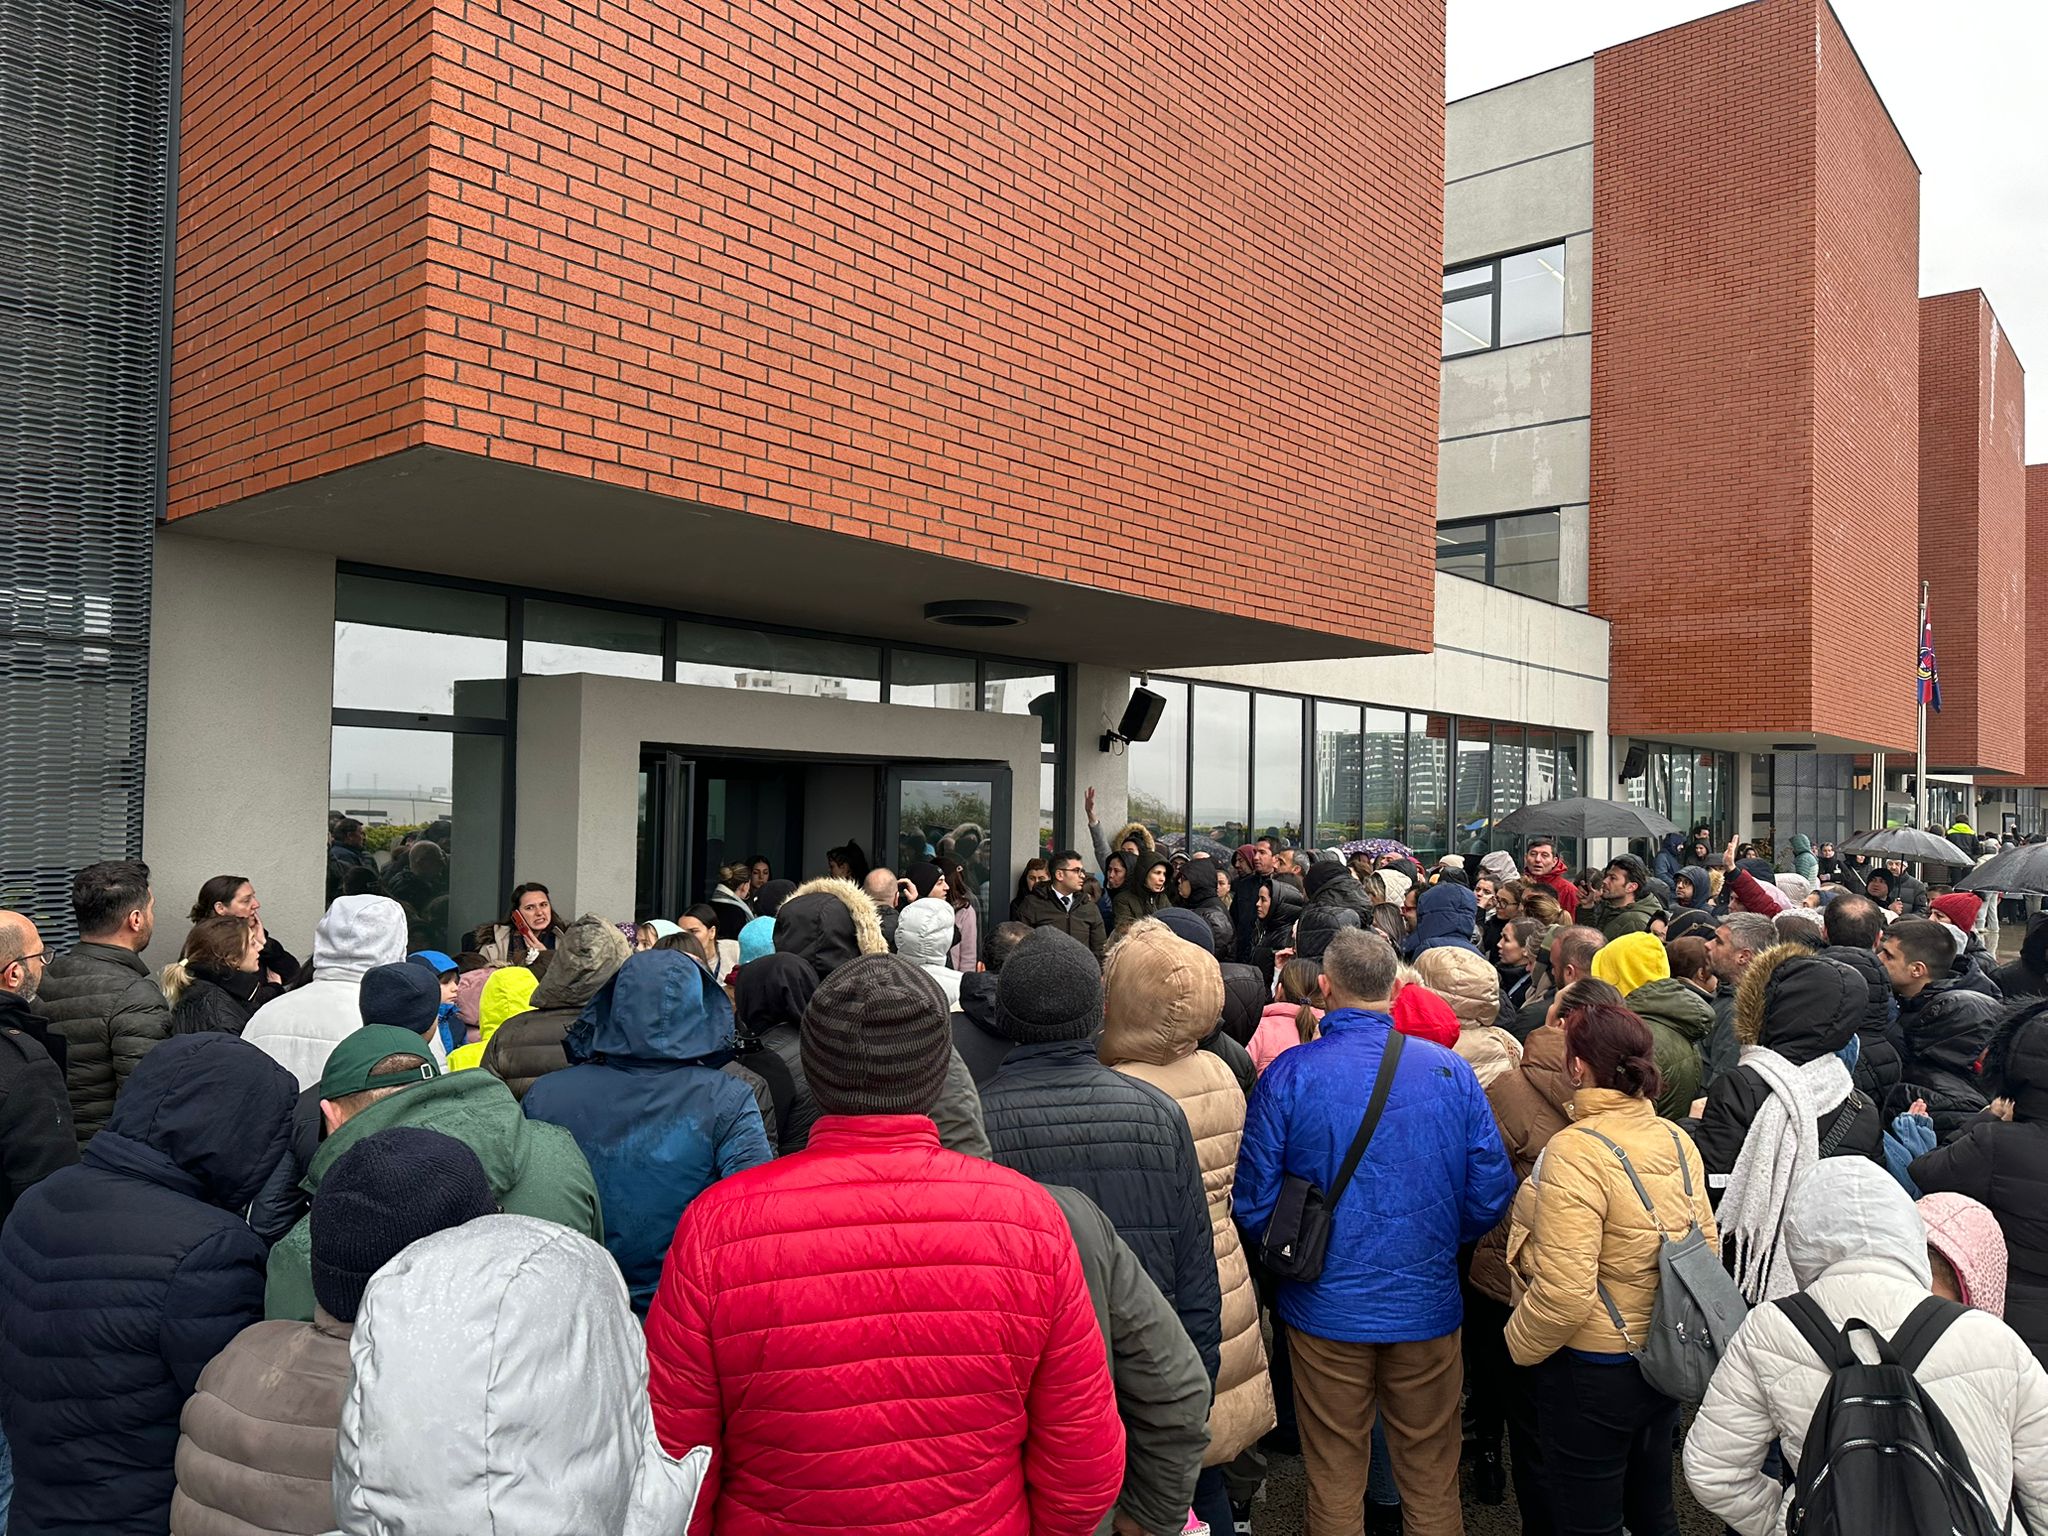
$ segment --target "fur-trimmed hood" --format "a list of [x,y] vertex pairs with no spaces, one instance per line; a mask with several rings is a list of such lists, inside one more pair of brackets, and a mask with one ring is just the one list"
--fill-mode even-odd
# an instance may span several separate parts
[[1741,1045],[1765,1045],[1797,1065],[1840,1050],[1854,1036],[1870,997],[1865,977],[1851,966],[1819,955],[1805,945],[1789,943],[1774,946],[1754,958],[1737,986],[1732,1029]]
[[877,908],[865,892],[848,880],[825,877],[806,882],[782,903],[775,918],[774,945],[777,952],[795,954],[809,961],[822,981],[842,964],[858,956],[885,953],[889,950]]
[[1142,822],[1132,821],[1121,828],[1109,842],[1110,851],[1118,851],[1126,840],[1137,840],[1142,856],[1156,852],[1156,841],[1152,832]]

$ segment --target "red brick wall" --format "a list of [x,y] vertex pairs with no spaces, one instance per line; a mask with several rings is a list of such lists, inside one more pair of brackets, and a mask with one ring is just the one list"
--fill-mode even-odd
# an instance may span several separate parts
[[[2025,589],[2026,625],[2028,637],[2048,635],[2048,463],[2026,465],[2023,470],[2026,563]],[[2024,783],[2048,787],[2048,662],[2036,662],[2028,667],[2026,682],[2026,765]]]
[[[431,106],[407,145],[425,172],[424,248],[409,250],[398,280],[426,284],[424,359],[398,379],[420,402],[412,440],[1093,585],[1147,588],[1243,615],[1272,615],[1275,587],[1321,572],[1318,628],[1420,648],[1431,635],[1442,145],[1443,0],[1345,1],[1293,12],[1234,0],[1045,9],[1002,0],[864,5],[816,0],[730,11],[652,0],[439,0],[408,17],[404,49],[431,42]],[[330,456],[384,453],[391,439],[320,432],[310,407],[256,416],[277,394],[269,312],[179,404],[221,424],[187,429],[172,494],[184,513],[303,477]],[[338,227],[281,260],[348,310],[386,231]],[[213,72],[194,113],[247,118],[250,138],[304,106]],[[374,109],[348,75],[308,70],[332,144]],[[194,320],[234,304],[211,267],[183,272]],[[330,377],[333,396],[360,399],[382,354]],[[198,214],[227,220],[236,190],[211,181]],[[187,197],[214,161],[188,155]],[[281,433],[293,448],[252,462]]]
[[2026,492],[2022,442],[2023,378],[2015,355],[1981,290],[1966,290],[1921,301],[1919,516],[1919,572],[1928,585],[1945,707],[1929,721],[1930,764],[2023,773],[2027,765]]
[[1893,623],[1911,591],[1917,175],[1822,0],[1761,0],[1596,55],[1590,607],[1611,622],[1610,726],[1616,733],[1817,733],[1898,748],[1911,744],[1910,646],[1882,642],[1899,687],[1871,686],[1865,614]]
[[317,6],[282,0],[191,0],[186,15],[170,428],[170,515],[174,517],[418,443],[424,422],[427,283],[426,167],[430,38],[427,0],[342,0]]

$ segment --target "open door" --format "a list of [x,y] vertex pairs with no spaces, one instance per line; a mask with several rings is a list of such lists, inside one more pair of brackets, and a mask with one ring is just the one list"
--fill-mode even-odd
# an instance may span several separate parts
[[891,763],[885,775],[878,854],[899,871],[944,853],[959,860],[968,873],[983,942],[995,924],[1007,918],[1012,874],[1007,837],[1011,811],[1011,771],[1005,763]]
[[672,749],[646,748],[640,760],[635,919],[665,918],[673,920],[696,899],[688,894],[694,824],[695,762]]

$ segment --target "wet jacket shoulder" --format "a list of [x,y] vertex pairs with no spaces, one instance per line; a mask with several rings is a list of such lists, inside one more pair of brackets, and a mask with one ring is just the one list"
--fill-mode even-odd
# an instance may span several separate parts
[[1101,1064],[1090,1040],[1016,1045],[980,1095],[993,1160],[1037,1180],[1076,1187],[1098,1205],[1168,1297],[1213,1377],[1220,1345],[1220,1291],[1201,1172],[1189,1124],[1176,1103],[1162,1091]]
[[11,1517],[21,1531],[160,1536],[168,1527],[180,1411],[207,1363],[261,1312],[264,1247],[239,1214],[284,1149],[293,1094],[290,1077],[258,1051],[230,1036],[209,1033],[167,1041],[140,1064],[110,1118],[78,1164],[52,1174],[21,1197],[0,1235],[0,1403],[13,1453],[16,1481]]
[[333,1514],[331,1481],[341,1407],[349,1379],[349,1327],[322,1313],[313,1324],[259,1322],[243,1330],[207,1365],[181,1414],[176,1466],[177,1486],[171,1509],[171,1536],[236,1536],[243,1532],[314,1532],[331,1528]]
[[66,1041],[66,1080],[78,1142],[82,1148],[108,1120],[121,1088],[145,1053],[170,1035],[170,1007],[139,956],[125,948],[85,941],[47,965],[33,1009]]
[[79,1155],[68,1096],[61,1073],[37,1038],[38,1023],[17,993],[0,993],[0,1226],[21,1194],[56,1170],[77,1163]]
[[1100,1210],[1080,1192],[1063,1186],[1047,1186],[1073,1234],[1084,1277],[1109,1356],[1111,1375],[1126,1439],[1125,1472],[1116,1508],[1098,1529],[1098,1536],[1107,1536],[1119,1511],[1152,1536],[1175,1536],[1183,1526],[1208,1444],[1209,1381],[1199,1358],[1167,1300]]

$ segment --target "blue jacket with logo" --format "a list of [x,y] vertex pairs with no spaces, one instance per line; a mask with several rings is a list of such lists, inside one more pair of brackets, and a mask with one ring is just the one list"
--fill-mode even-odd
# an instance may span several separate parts
[[[1379,1127],[1333,1215],[1327,1259],[1314,1284],[1282,1283],[1277,1307],[1284,1321],[1306,1333],[1341,1342],[1386,1343],[1434,1339],[1462,1324],[1457,1250],[1493,1229],[1508,1209],[1516,1186],[1488,1101],[1470,1067],[1453,1052],[1411,1037],[1405,1043]],[[1299,1175],[1326,1192],[1332,1186],[1361,1121],[1392,1028],[1387,1014],[1340,1008],[1325,1015],[1320,1038],[1283,1052],[1264,1072],[1250,1101],[1235,1185],[1237,1218],[1254,1246],[1272,1216],[1284,1174]]]
[[755,1096],[743,1081],[705,1062],[729,1051],[734,1030],[732,1006],[707,969],[678,951],[652,950],[631,956],[597,994],[565,1039],[571,1065],[537,1079],[521,1104],[527,1117],[569,1130],[588,1162],[599,1191],[605,1226],[605,1244],[621,1268],[636,1312],[644,1316],[654,1294],[670,1241],[685,1206],[715,1181],[773,1158]]

